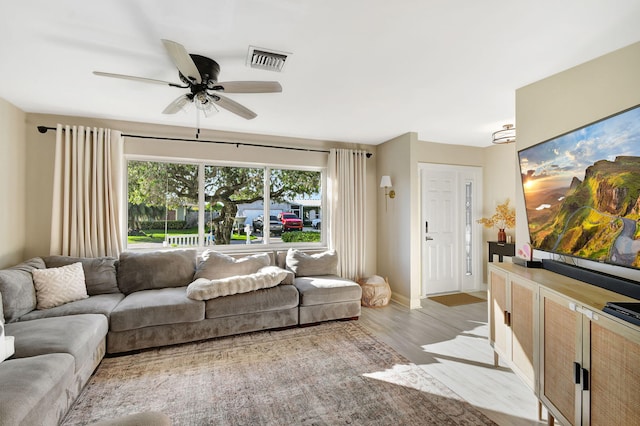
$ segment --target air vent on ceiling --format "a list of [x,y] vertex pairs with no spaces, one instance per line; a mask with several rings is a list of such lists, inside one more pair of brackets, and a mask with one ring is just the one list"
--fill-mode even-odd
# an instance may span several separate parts
[[282,72],[290,53],[282,52],[251,46],[249,48],[247,59],[247,66],[254,68],[278,72]]

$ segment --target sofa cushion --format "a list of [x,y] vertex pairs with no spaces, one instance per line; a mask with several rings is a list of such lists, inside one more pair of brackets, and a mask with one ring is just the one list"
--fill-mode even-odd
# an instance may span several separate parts
[[214,298],[253,291],[278,285],[286,278],[289,272],[278,267],[274,266],[266,266],[253,273],[212,280],[201,278],[197,279],[187,287],[187,297],[196,300],[208,300]]
[[110,318],[110,331],[117,331],[128,330],[152,326],[179,323],[194,322],[204,320],[205,302],[189,299],[186,294],[186,287],[138,291],[129,295],[112,311]]
[[15,337],[15,358],[23,358],[52,353],[69,353],[75,358],[75,365],[76,371],[87,363],[92,362],[96,349],[105,338],[108,330],[108,321],[104,315],[96,314],[84,314],[24,321],[7,324],[6,333]]
[[209,280],[214,280],[226,278],[234,276],[247,275],[257,272],[260,268],[270,265],[271,259],[268,253],[261,253],[238,258],[233,257],[213,250],[206,250],[202,255],[202,260],[199,264],[193,279],[196,280],[202,278]]
[[120,256],[117,275],[119,289],[127,295],[137,291],[154,289],[186,286],[194,280],[194,274],[196,266],[197,252],[193,249],[177,250],[146,252],[141,253],[131,252],[123,252]]
[[117,259],[113,257],[106,257],[90,258],[63,256],[50,256],[42,258],[48,268],[53,268],[67,265],[78,262],[81,262],[84,271],[87,293],[91,296],[100,294],[121,293],[118,287],[116,265]]
[[89,298],[65,304],[54,308],[41,310],[34,310],[20,317],[19,321],[25,321],[43,318],[57,317],[69,315],[88,314],[101,314],[109,318],[112,311],[125,296],[121,293],[116,293],[112,294],[103,294],[89,297]]
[[205,314],[207,319],[236,316],[247,314],[252,314],[271,311],[277,311],[295,308],[298,306],[299,296],[297,289],[292,285],[279,285],[274,287],[255,291],[247,293],[242,293],[229,296],[212,299],[206,301],[206,310]]
[[68,407],[70,397],[69,392],[73,385],[75,379],[74,370],[74,358],[66,353],[55,353],[19,359],[10,359],[0,365],[0,425],[19,425],[58,424],[62,419]]
[[34,284],[36,291],[37,309],[47,309],[62,305],[74,301],[88,298],[85,284],[83,268],[80,262],[56,268],[42,269],[43,270],[36,269],[32,271]]
[[286,262],[287,269],[291,270],[297,277],[310,276],[337,275],[338,257],[335,250],[330,250],[323,252],[310,255],[296,249],[289,249],[287,253]]
[[300,305],[304,306],[328,304],[339,302],[360,301],[362,293],[361,287],[353,281],[336,276],[331,276],[310,277],[299,277],[295,279],[295,286],[300,293]]
[[0,292],[3,296],[3,305],[4,317],[7,322],[15,321],[21,316],[35,309],[36,307],[36,295],[32,277],[32,269],[45,269],[45,262],[40,258],[33,258],[7,269],[0,270]]

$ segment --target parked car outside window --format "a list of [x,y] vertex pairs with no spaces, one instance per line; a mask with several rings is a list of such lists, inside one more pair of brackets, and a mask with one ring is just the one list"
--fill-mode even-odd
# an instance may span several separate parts
[[[273,236],[279,236],[282,234],[283,228],[281,221],[279,221],[277,216],[271,214],[269,223],[270,235]],[[264,219],[263,215],[260,215],[253,219],[253,227],[256,232],[263,233]]]
[[303,222],[298,216],[293,213],[288,212],[286,213],[282,213],[279,215],[283,228],[283,232],[294,230],[302,231],[303,227]]

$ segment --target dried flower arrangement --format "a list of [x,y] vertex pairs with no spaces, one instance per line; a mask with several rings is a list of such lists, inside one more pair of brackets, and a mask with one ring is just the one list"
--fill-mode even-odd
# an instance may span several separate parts
[[509,207],[510,200],[508,198],[503,204],[499,204],[496,208],[496,213],[489,218],[482,218],[476,221],[482,224],[487,228],[508,229],[513,229],[515,226],[515,210],[513,207]]

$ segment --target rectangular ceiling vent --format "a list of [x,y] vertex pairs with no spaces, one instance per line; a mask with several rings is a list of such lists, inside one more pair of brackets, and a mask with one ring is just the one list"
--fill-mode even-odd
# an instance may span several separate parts
[[282,72],[290,53],[283,52],[251,46],[249,48],[247,59],[247,66],[254,68],[278,72]]

